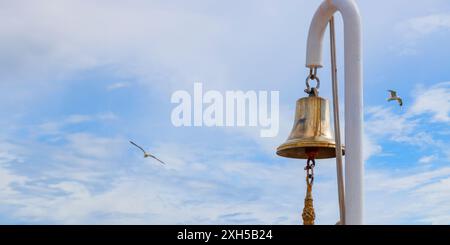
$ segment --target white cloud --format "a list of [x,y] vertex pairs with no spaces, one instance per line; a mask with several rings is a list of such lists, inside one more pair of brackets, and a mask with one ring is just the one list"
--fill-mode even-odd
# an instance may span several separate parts
[[426,153],[416,161],[410,162],[409,167],[391,167],[387,170],[369,168],[366,172],[367,222],[375,224],[413,224],[417,223],[434,224],[450,224],[450,216],[446,215],[450,210],[445,203],[450,202],[450,192],[447,187],[450,176],[450,170],[448,166],[448,160],[438,157],[448,152],[446,143],[438,139],[438,135],[428,129],[430,125],[448,124],[449,110],[449,82],[443,82],[425,88],[421,86],[417,87],[413,95],[414,100],[404,108],[408,110],[401,112],[394,112],[392,108],[387,108],[379,106],[367,108],[366,125],[367,138],[373,142],[366,147],[378,149],[377,154],[381,156],[385,155],[380,147],[388,141],[414,146],[418,146],[418,153],[426,148]]
[[106,113],[101,113],[96,115],[96,119],[102,121],[109,121],[118,119],[118,117],[115,113],[111,112],[104,112]]
[[417,39],[425,37],[431,34],[439,31],[443,31],[450,30],[450,14],[431,14],[433,15],[422,16],[409,19],[399,24],[398,26],[404,33],[409,39]]
[[367,118],[365,123],[366,131],[369,135],[379,137],[388,137],[393,140],[394,140],[400,136],[409,135],[417,125],[417,122],[413,120],[410,120],[404,116],[398,113],[394,113],[390,107],[378,106],[370,107],[366,109]]
[[[17,192],[13,187],[15,185],[27,184],[26,183],[29,179],[28,177],[16,174],[6,168],[2,166],[0,166],[0,189],[2,193],[2,195],[10,195],[18,193]],[[9,200],[5,200],[3,201],[7,201]]]
[[[405,144],[417,146],[422,149],[428,147],[440,145],[432,136],[428,130],[418,129],[421,124],[418,119],[414,119],[408,116],[408,113],[400,114],[397,112],[393,112],[392,108],[388,107],[376,106],[374,107],[370,107],[366,110],[365,129],[367,140],[364,142],[369,144],[366,146],[366,151],[378,154],[382,153],[380,145],[388,141]],[[369,150],[368,147],[372,147]]]
[[375,140],[374,140],[365,134],[363,138],[363,151],[364,161],[366,161],[371,157],[378,154],[382,153],[382,146],[376,143]]
[[448,183],[450,180],[450,170],[447,166],[431,170],[418,169],[410,170],[406,173],[402,172],[404,170],[388,171],[382,171],[376,170],[368,171],[366,179],[367,205],[366,210],[367,218],[367,222],[371,224],[450,224],[450,216],[445,214],[450,213],[450,208],[446,203],[450,202],[450,191]]
[[419,163],[426,164],[432,163],[434,161],[438,159],[436,155],[427,155],[429,156],[424,156],[419,159]]
[[422,86],[418,87],[414,96],[416,99],[408,112],[410,116],[426,114],[431,115],[432,120],[436,122],[442,122],[446,123],[450,122],[450,82],[441,82],[430,87],[426,87]]
[[438,140],[434,134],[428,128],[424,128],[423,125],[427,125],[441,123],[445,124],[450,122],[450,82],[441,82],[426,88],[418,85],[413,94],[414,101],[411,101],[411,106],[406,106],[407,110],[402,113],[398,111],[394,112],[391,107],[375,106],[366,109],[365,130],[367,134],[365,141],[365,151],[370,153],[374,152],[378,154],[382,153],[381,144],[386,141],[390,141],[405,144],[416,146],[420,149],[432,149],[434,158],[430,158],[429,154],[419,161],[421,163],[434,160],[439,154],[448,152],[445,142]]
[[437,169],[429,170],[417,169],[414,171],[409,170],[407,173],[401,173],[402,170],[396,170],[391,172],[381,171],[375,171],[367,176],[368,181],[369,183],[368,190],[378,191],[395,192],[414,189],[422,185],[428,184],[436,181],[442,178],[450,177],[450,167],[443,167]]
[[[27,181],[8,183],[9,188],[15,192],[14,196],[4,193],[0,196],[10,204],[21,203],[14,213],[17,218],[39,223],[88,224],[230,224],[238,223],[251,224],[299,224],[304,190],[303,167],[296,161],[289,161],[283,164],[268,165],[264,163],[245,161],[228,161],[217,156],[212,163],[206,158],[202,161],[197,149],[189,154],[184,153],[172,154],[171,162],[176,157],[185,164],[176,169],[167,169],[155,164],[144,164],[140,157],[126,161],[128,171],[123,168],[112,169],[108,175],[114,176],[113,181],[104,176],[97,176],[97,181],[68,179],[66,175],[56,176],[49,183],[41,182],[39,192],[29,193],[22,191],[39,180],[26,178]],[[406,172],[367,170],[367,222],[373,224],[414,223],[450,223],[449,217],[441,214],[450,212],[448,205],[450,194],[447,183],[450,179],[450,171],[447,166],[437,169],[424,171],[420,169]],[[333,161],[321,161],[316,170],[318,180],[314,188],[314,200],[319,224],[333,224],[337,219],[336,185]],[[99,184],[106,186],[99,191],[93,187]],[[206,167],[202,169],[192,168],[196,163]],[[20,174],[13,179],[21,179]],[[173,144],[174,149],[181,148]]]
[[126,82],[116,82],[118,83],[113,83],[109,85],[108,85],[106,89],[112,91],[110,90],[115,90],[125,88],[130,86],[130,83]]
[[[196,66],[189,65],[194,57],[208,59],[211,63],[216,49],[211,48],[212,43],[217,43],[218,32],[227,31],[227,26],[220,22],[216,17],[180,8],[172,8],[163,2],[156,2],[148,3],[141,1],[125,4],[119,2],[106,4],[66,0],[57,2],[49,1],[38,4],[30,3],[25,7],[20,1],[8,4],[8,8],[2,8],[2,23],[10,23],[0,25],[6,43],[14,43],[16,47],[6,54],[10,59],[6,65],[15,69],[7,74],[23,74],[27,76],[33,74],[40,78],[55,77],[55,71],[64,76],[82,70],[104,65],[119,65],[120,69],[113,71],[122,74],[138,75],[142,78],[146,77],[155,70],[155,66],[163,70],[169,67],[186,67],[183,72],[187,72]],[[24,16],[19,20],[15,19],[17,15]],[[181,22],[185,28],[178,28]],[[15,38],[25,41],[16,42]],[[194,32],[200,35],[189,35]],[[196,51],[207,51],[200,53]],[[119,21],[118,16],[122,16]]]
[[[247,155],[261,155],[265,157],[284,141],[292,125],[292,114],[283,117],[280,137],[260,143],[263,149],[241,145],[219,150],[209,149],[210,145],[182,145],[165,143],[154,147],[152,151],[170,164],[165,168],[146,160],[126,146],[128,139],[95,135],[91,133],[68,133],[63,130],[66,125],[114,119],[114,113],[95,115],[73,115],[56,122],[44,122],[38,134],[54,134],[66,140],[65,145],[52,146],[41,142],[25,142],[29,145],[25,164],[33,173],[6,166],[22,157],[16,149],[1,152],[0,158],[5,164],[0,167],[1,186],[9,191],[0,193],[0,199],[16,207],[11,215],[21,220],[42,223],[152,223],[156,224],[191,223],[298,223],[304,191],[303,168],[298,161],[267,158],[260,161],[246,159]],[[130,77],[157,88],[171,89],[200,78],[219,89],[223,86],[255,86],[240,82],[251,78],[232,79],[234,73],[254,67],[261,73],[256,60],[278,60],[271,46],[283,46],[294,39],[291,32],[285,37],[289,42],[282,42],[287,30],[269,32],[268,28],[278,21],[288,23],[290,19],[275,18],[263,22],[269,8],[271,17],[282,10],[265,6],[259,18],[252,18],[248,12],[258,15],[258,9],[241,13],[242,8],[216,9],[221,15],[209,15],[201,8],[192,7],[193,3],[184,3],[186,8],[174,9],[163,1],[156,3],[135,2],[131,4],[67,1],[22,4],[14,0],[1,9],[0,34],[5,45],[1,65],[6,86],[18,87],[24,94],[7,90],[7,100],[17,97],[38,96],[41,88],[58,88],[52,81],[66,78],[77,72],[103,66],[113,67],[113,75]],[[447,222],[449,217],[438,214],[449,213],[444,198],[437,200],[437,190],[446,192],[448,170],[444,168],[421,174],[415,172],[402,175],[385,173],[372,177],[371,170],[367,171],[370,183],[368,190],[377,193],[370,197],[368,219],[375,223],[394,223],[406,217],[420,217],[423,222]],[[423,145],[436,144],[435,140],[426,132],[415,132],[420,122],[381,107],[369,109],[368,135],[365,139],[365,159],[382,152],[380,141],[387,139]],[[317,181],[314,192],[319,224],[334,224],[337,218],[336,187],[333,161],[321,161],[317,168]],[[417,116],[430,113],[435,121],[444,122],[448,120],[448,109],[434,109],[424,101],[417,104],[412,115]],[[257,133],[246,128],[238,131],[256,141],[262,142]],[[307,14],[315,3],[299,2]],[[307,29],[307,25],[296,20],[297,29]],[[221,18],[223,14],[230,14],[232,20]],[[243,62],[251,56],[251,66]],[[297,8],[288,7],[299,17]],[[304,44],[293,42],[303,51]],[[423,195],[424,199],[418,199],[414,194]],[[301,57],[289,47],[289,52]],[[419,186],[428,187],[419,192]],[[277,39],[265,39],[275,35]],[[392,187],[392,192],[384,192]]]
[[[134,148],[128,146],[128,142],[124,139],[100,137],[83,133],[67,134],[68,144],[46,148],[45,153],[51,163],[50,167],[43,163],[48,160],[34,157],[26,159],[25,165],[33,168],[33,176],[7,168],[0,169],[13,177],[3,178],[5,188],[9,188],[9,192],[0,192],[0,199],[7,200],[3,205],[17,205],[9,215],[19,222],[78,224],[117,224],[143,223],[150,224],[230,224],[239,223],[250,224],[254,223],[267,224],[299,224],[300,204],[304,194],[304,179],[299,177],[303,172],[303,166],[296,161],[270,165],[264,162],[246,160],[240,157],[231,161],[228,156],[245,156],[246,149],[212,149],[208,146],[188,148],[178,144],[161,144],[151,150],[167,162],[168,166],[162,166],[150,159],[143,159],[140,153],[135,154]],[[323,211],[318,216],[318,223],[335,223],[336,214],[334,209],[329,209],[335,201],[328,199],[333,198],[334,182],[332,178],[316,185],[317,208]],[[333,171],[334,165],[324,160],[317,169],[326,176]],[[36,155],[32,152],[28,152],[32,156]]]
[[93,114],[89,115],[85,114],[75,114],[69,115],[65,117],[59,121],[48,121],[40,124],[33,128],[33,133],[37,135],[59,135],[64,133],[64,127],[72,125],[85,123],[90,122],[98,122],[102,121],[102,122],[115,120],[118,118],[117,115],[111,112],[103,112],[105,113]]
[[423,212],[427,214],[421,219],[425,222],[437,225],[448,225],[450,222],[450,211],[447,204],[450,202],[450,177],[447,177],[429,185],[425,185],[418,189],[414,193],[414,198],[417,200],[421,199],[428,201],[421,203],[423,206]]
[[122,145],[120,140],[103,137],[96,136],[86,133],[75,133],[73,134],[68,134],[64,137],[68,140],[68,150],[71,150],[67,153],[73,153],[76,155],[83,156],[95,159],[109,159],[117,155],[117,151]]
[[87,115],[69,115],[64,121],[65,123],[72,124],[76,124],[85,122],[93,120],[92,119],[92,117]]
[[446,14],[433,14],[424,16],[414,17],[400,22],[395,25],[394,31],[398,33],[399,42],[395,46],[394,51],[402,55],[415,55],[419,53],[419,51],[417,47],[419,42],[426,38],[430,38],[430,36],[437,33],[446,31],[446,32],[450,31],[450,14],[444,13]]
[[[62,1],[42,1],[38,4],[20,1],[8,2],[0,11],[0,37],[5,45],[0,47],[3,54],[0,64],[3,84],[7,84],[8,92],[6,101],[12,103],[25,100],[32,103],[33,99],[66,86],[74,75],[87,71],[106,69],[110,76],[120,81],[124,79],[149,86],[152,90],[167,93],[190,86],[194,81],[206,81],[213,89],[257,87],[278,87],[271,79],[280,79],[279,74],[286,74],[286,66],[275,61],[280,57],[288,61],[296,59],[304,52],[304,40],[290,41],[302,33],[293,31],[288,23],[303,12],[308,15],[313,15],[309,8],[318,4],[310,1],[288,1],[282,4],[267,2],[237,1],[212,5],[206,1],[185,2],[180,0],[174,5],[165,1],[137,1],[108,3],[104,2],[84,2],[69,0]],[[295,18],[295,26],[307,30],[309,22],[309,18]],[[273,68],[262,76],[259,67],[269,64]],[[124,87],[124,82],[108,85],[109,89]],[[295,70],[299,67],[293,65],[287,69]],[[266,18],[269,14],[278,18]],[[279,52],[273,51],[280,48],[284,49]],[[267,36],[277,36],[274,39]],[[257,64],[253,57],[257,57]]]
[[[101,137],[82,133],[68,134],[68,145],[46,149],[45,153],[54,163],[50,171],[42,165],[36,167],[37,175],[29,177],[4,167],[0,169],[7,177],[2,185],[10,191],[0,193],[1,200],[8,200],[2,205],[18,205],[11,214],[16,220],[37,223],[88,224],[233,224],[299,224],[304,192],[303,164],[298,161],[279,159],[272,164],[262,161],[251,161],[238,157],[230,160],[230,156],[244,156],[250,149],[235,148],[223,149],[213,149],[209,146],[187,148],[178,144],[160,144],[151,149],[168,163],[167,168],[144,158],[129,147],[126,139]],[[376,224],[409,223],[450,223],[449,217],[438,214],[450,212],[445,203],[450,195],[446,187],[450,173],[448,166],[435,169],[417,169],[406,172],[367,170],[367,222]],[[334,224],[337,219],[337,199],[334,160],[319,161],[316,170],[317,180],[313,190],[318,224]],[[36,160],[26,159],[27,163],[35,164]]]

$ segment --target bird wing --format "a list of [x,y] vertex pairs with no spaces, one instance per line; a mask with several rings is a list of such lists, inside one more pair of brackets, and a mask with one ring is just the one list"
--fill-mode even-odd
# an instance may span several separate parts
[[150,155],[150,157],[154,158],[156,160],[165,165],[167,163],[164,163],[164,162],[153,155]]
[[390,92],[391,96],[392,97],[396,97],[397,95],[396,91],[391,90],[387,90]]
[[400,106],[403,106],[403,102],[401,98],[397,98],[397,102],[398,101]]
[[145,155],[146,152],[143,148],[131,141],[129,141],[129,142],[138,148],[142,151],[143,151]]

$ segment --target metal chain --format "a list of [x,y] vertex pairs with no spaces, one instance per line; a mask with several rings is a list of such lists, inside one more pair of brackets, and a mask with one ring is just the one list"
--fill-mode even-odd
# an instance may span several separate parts
[[310,185],[312,185],[314,181],[314,175],[315,159],[313,158],[308,158],[307,163],[304,169],[305,171],[306,169],[307,183]]
[[314,158],[310,157],[309,159],[308,157],[307,163],[305,168],[306,172],[306,187],[307,185],[306,195],[304,201],[304,207],[302,215],[303,223],[305,225],[314,225],[315,221],[315,213],[313,204],[312,191],[312,187],[314,180],[314,172],[315,162]]

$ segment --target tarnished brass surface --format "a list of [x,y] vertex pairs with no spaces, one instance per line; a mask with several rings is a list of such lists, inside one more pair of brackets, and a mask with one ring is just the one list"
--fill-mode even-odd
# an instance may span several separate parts
[[295,119],[292,131],[286,142],[277,148],[277,154],[281,156],[290,158],[307,159],[308,157],[305,152],[305,149],[310,148],[318,148],[318,152],[316,159],[334,158],[336,154],[335,149],[336,145],[334,139],[330,124],[330,116],[329,101],[318,96],[310,96],[299,99],[296,104],[296,108]]

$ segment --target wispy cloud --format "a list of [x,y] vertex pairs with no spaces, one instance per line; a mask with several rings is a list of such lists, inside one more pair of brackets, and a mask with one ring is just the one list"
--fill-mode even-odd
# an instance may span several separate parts
[[66,116],[62,119],[58,121],[50,121],[44,122],[32,127],[33,134],[40,135],[53,135],[62,134],[64,127],[79,124],[91,122],[100,122],[116,120],[118,117],[117,115],[111,112],[101,113],[92,115],[82,114],[74,114]]
[[447,185],[450,180],[450,170],[447,166],[431,170],[417,169],[412,171],[408,170],[406,174],[401,171],[384,171],[374,170],[367,173],[366,189],[368,194],[367,218],[369,223],[380,224],[450,224],[450,216],[445,214],[450,213],[450,207],[444,204],[450,201],[450,190]]
[[[298,197],[289,195],[278,195],[277,188],[294,188],[298,179],[291,167],[301,172],[302,168],[295,163],[288,168],[262,166],[255,162],[231,162],[218,158],[212,163],[199,161],[199,157],[190,158],[189,155],[174,155],[184,163],[179,169],[165,169],[156,164],[145,164],[144,160],[133,159],[115,164],[113,158],[102,148],[107,147],[112,150],[110,142],[95,143],[99,140],[89,140],[89,144],[80,146],[86,141],[82,140],[69,148],[62,149],[70,155],[74,152],[79,152],[83,158],[75,158],[71,157],[57,161],[59,165],[67,165],[70,160],[76,171],[86,169],[84,159],[96,159],[88,168],[91,172],[100,171],[101,175],[94,180],[76,178],[69,173],[65,174],[66,168],[59,168],[57,175],[44,174],[48,178],[45,182],[39,178],[23,178],[19,175],[7,175],[12,178],[4,178],[5,184],[15,195],[2,192],[1,197],[8,200],[5,205],[22,204],[12,213],[19,219],[23,218],[32,222],[47,223],[149,223],[157,224],[190,223],[227,223],[232,222],[255,223],[292,222],[296,223],[295,215],[287,215],[287,203],[295,204]],[[30,188],[38,183],[41,188],[38,193],[29,192]],[[232,219],[227,215],[235,212],[246,214]],[[99,168],[92,166],[106,160],[110,163]],[[194,167],[198,163],[206,167],[202,169]],[[96,185],[105,186],[98,191]],[[280,212],[272,212],[276,209],[285,210]],[[279,198],[269,198],[275,194]],[[46,154],[55,154],[51,150]],[[168,159],[173,163],[174,157]],[[238,182],[230,181],[237,178]],[[280,199],[283,203],[280,207]]]
[[113,90],[115,90],[129,87],[131,84],[127,82],[116,82],[118,83],[114,83],[107,86],[106,89],[110,91]]
[[432,163],[433,161],[437,160],[437,156],[435,155],[427,155],[429,156],[424,156],[419,159],[419,163],[426,164]]
[[415,55],[419,53],[419,51],[417,47],[419,42],[427,38],[431,35],[441,32],[450,32],[450,14],[445,13],[443,14],[433,14],[424,16],[416,17],[411,18],[403,21],[395,25],[394,31],[395,31],[401,34],[400,36],[401,42],[395,48],[396,52],[405,55]]
[[[304,182],[299,177],[303,172],[302,166],[293,160],[290,164],[274,165],[248,161],[229,161],[215,157],[214,162],[202,161],[196,150],[190,154],[172,154],[171,161],[178,157],[183,164],[177,169],[163,169],[159,165],[145,164],[143,160],[133,159],[120,163],[128,166],[117,165],[105,154],[95,154],[84,157],[106,158],[113,168],[109,170],[89,168],[91,172],[99,171],[103,174],[96,177],[95,181],[87,179],[78,179],[69,175],[56,175],[46,181],[21,176],[9,171],[6,185],[9,190],[1,195],[11,205],[21,203],[11,215],[28,222],[77,224],[82,223],[104,224],[109,223],[192,224],[229,224],[234,223],[255,224],[298,224],[304,190]],[[444,203],[449,201],[450,191],[447,187],[450,174],[448,167],[431,170],[416,170],[407,172],[371,170],[367,172],[367,222],[376,224],[387,223],[450,223],[449,217],[438,215],[432,207],[438,207],[439,212],[448,213],[450,208]],[[319,177],[315,189],[314,196],[319,223],[334,223],[337,219],[336,189],[332,162],[321,161],[317,171]],[[41,186],[39,192],[27,192],[36,185]],[[72,159],[80,171],[82,164],[76,159]],[[200,164],[204,168],[196,168],[195,164]],[[104,186],[99,189],[94,187],[99,185]],[[168,150],[173,150],[173,144]],[[66,171],[62,168],[58,171]]]
[[[380,153],[383,142],[388,141],[417,146],[421,149],[426,149],[435,152],[434,157],[447,151],[446,143],[436,137],[436,135],[423,125],[438,125],[440,124],[447,125],[449,121],[450,105],[450,82],[441,82],[426,88],[418,85],[412,95],[414,99],[404,112],[398,111],[394,112],[392,108],[388,107],[380,106],[369,107],[366,111],[366,119],[365,126],[368,139],[365,142],[372,146],[370,150]],[[427,161],[430,158],[423,158],[421,162]]]
[[[406,223],[446,224],[450,223],[450,216],[437,213],[447,214],[450,210],[445,203],[450,201],[450,191],[447,187],[450,176],[449,162],[445,155],[447,149],[446,142],[442,142],[437,134],[429,130],[430,126],[448,125],[450,98],[448,81],[426,86],[417,86],[411,95],[414,99],[404,106],[405,111],[396,110],[395,113],[392,108],[379,106],[367,108],[366,129],[368,139],[372,141],[372,147],[378,147],[378,153],[383,153],[381,147],[388,142],[418,147],[416,153],[423,155],[416,160],[409,160],[408,168],[399,168],[394,165],[385,170],[371,168],[366,173],[366,188],[368,201],[367,210],[367,219],[369,223],[381,224]],[[380,157],[384,154],[376,154]],[[375,212],[379,215],[371,215]]]
[[397,25],[401,29],[408,39],[416,39],[423,38],[433,33],[441,31],[450,31],[450,14],[434,14],[430,15],[418,17],[409,19]]
[[[8,213],[2,213],[0,223],[125,224],[231,224],[299,224],[305,184],[302,161],[275,158],[274,148],[286,139],[292,124],[292,107],[298,94],[298,66],[304,53],[304,32],[291,30],[307,30],[312,7],[321,1],[292,1],[251,4],[245,1],[236,1],[232,4],[178,1],[177,6],[162,1],[102,4],[67,0],[24,4],[19,1],[9,1],[0,11],[0,35],[2,39],[0,66],[2,112],[30,115],[26,123],[8,116],[1,119],[1,124],[11,127],[0,132],[0,201]],[[413,100],[401,111],[375,105],[366,111],[365,157],[367,161],[366,220],[370,223],[450,223],[449,197],[448,142],[427,127],[441,125],[444,133],[449,120],[448,82],[416,89]],[[155,122],[165,112],[160,109],[168,101],[156,100],[144,105],[150,113],[133,113],[136,108],[115,104],[114,90],[124,88],[124,92],[134,91],[134,82],[148,86],[153,94],[184,88],[201,79],[212,89],[283,88],[282,95],[290,104],[281,104],[281,131],[277,138],[261,140],[256,129],[245,128],[216,131],[205,136],[192,129],[175,130]],[[334,224],[338,218],[335,165],[333,159],[318,162],[314,196],[319,224]],[[405,38],[399,41],[402,47],[414,49],[414,44],[430,35],[449,29],[448,18],[445,14],[411,19],[399,25]],[[402,149],[407,146],[417,147],[413,158],[407,154],[408,167],[375,168],[374,160],[387,155],[386,149]],[[57,102],[65,103],[58,115],[44,119],[35,108],[45,111],[54,105],[35,100],[67,90],[71,91]],[[163,166],[143,158],[128,142],[130,135],[142,139],[150,151],[169,164]],[[91,84],[74,91],[70,85],[78,84],[83,75],[97,77],[104,68],[112,83]],[[366,51],[375,58],[380,49],[377,44]],[[120,130],[111,130],[109,122],[121,122]],[[378,25],[381,35],[385,39],[385,29]],[[122,112],[128,113],[126,118],[119,118]],[[385,20],[390,26],[393,22],[390,18]],[[65,114],[71,108],[75,114]],[[148,99],[147,93],[138,96]],[[395,8],[391,14],[399,16]]]
[[420,115],[424,114],[431,117],[433,121],[446,123],[450,122],[450,82],[442,82],[429,87],[421,86],[417,87],[415,92],[414,97],[417,98],[411,108],[408,116]]

